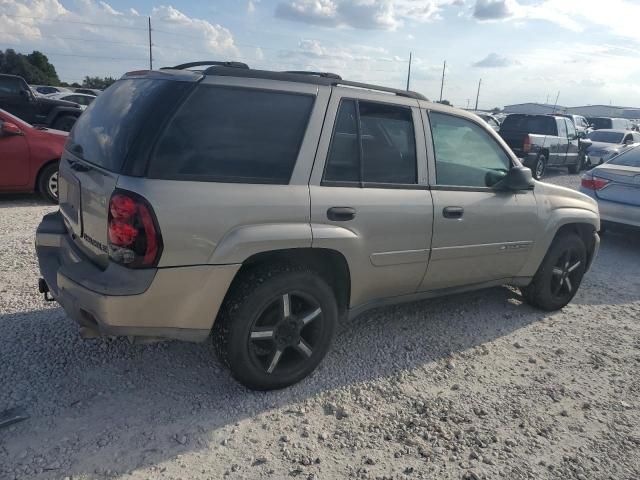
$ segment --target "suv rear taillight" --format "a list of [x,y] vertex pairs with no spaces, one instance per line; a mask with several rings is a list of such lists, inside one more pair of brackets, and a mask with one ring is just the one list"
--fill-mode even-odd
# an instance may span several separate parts
[[109,203],[108,226],[108,235],[109,257],[115,262],[131,268],[143,268],[156,266],[162,251],[162,237],[153,210],[147,201],[138,194],[122,190],[116,190],[112,195]]
[[525,153],[529,153],[531,150],[531,140],[529,135],[525,135],[523,145],[523,152]]
[[596,177],[588,176],[585,175],[581,180],[581,186],[587,189],[592,190],[600,190],[606,186],[609,182],[608,180]]

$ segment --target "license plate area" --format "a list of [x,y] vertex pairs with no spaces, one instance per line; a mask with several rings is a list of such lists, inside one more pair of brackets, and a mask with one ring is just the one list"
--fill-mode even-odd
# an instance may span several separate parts
[[76,235],[81,236],[82,232],[81,199],[81,187],[79,179],[74,175],[66,162],[64,162],[59,171],[59,207],[68,225]]

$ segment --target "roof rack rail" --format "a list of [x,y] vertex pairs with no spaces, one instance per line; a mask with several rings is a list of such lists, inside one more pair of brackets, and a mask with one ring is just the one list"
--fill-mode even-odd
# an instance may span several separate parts
[[341,76],[330,72],[326,72],[304,71],[299,71],[295,70],[293,71],[287,71],[283,72],[286,73],[306,75],[316,76],[326,78],[334,79],[338,80],[342,80]]
[[207,75],[230,76],[259,79],[285,81],[328,86],[347,86],[390,93],[403,97],[421,100],[428,100],[425,96],[416,92],[358,82],[343,80],[334,74],[314,72],[304,72],[274,71],[244,68],[228,68],[224,65],[207,68],[203,73]]
[[160,69],[171,69],[182,70],[191,68],[199,66],[218,66],[234,68],[249,69],[249,67],[246,63],[234,61],[199,61],[193,62],[186,63],[171,67],[163,67]]

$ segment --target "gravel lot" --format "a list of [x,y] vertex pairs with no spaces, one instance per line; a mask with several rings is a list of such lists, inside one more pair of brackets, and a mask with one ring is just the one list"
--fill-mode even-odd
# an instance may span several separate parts
[[[31,196],[0,197],[0,409],[23,405],[30,419],[0,431],[0,479],[120,478],[153,479],[283,478],[440,479],[545,479],[638,479],[640,468],[640,234],[610,232],[604,237],[600,254],[573,303],[560,312],[546,314],[521,303],[518,293],[506,287],[373,311],[346,325],[319,370],[304,382],[280,392],[251,393],[234,382],[214,357],[211,346],[172,342],[149,345],[130,345],[122,339],[81,341],[77,328],[55,304],[43,302],[36,289],[37,267],[33,251],[34,230],[42,215],[54,209]],[[575,188],[579,179],[563,173],[548,180]]]

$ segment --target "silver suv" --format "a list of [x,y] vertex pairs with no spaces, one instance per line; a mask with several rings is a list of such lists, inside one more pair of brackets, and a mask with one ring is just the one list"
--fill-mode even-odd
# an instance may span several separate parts
[[219,355],[239,381],[253,389],[278,389],[298,381],[314,370],[329,349],[337,322],[374,307],[504,284],[519,286],[526,301],[547,311],[562,308],[573,298],[599,247],[597,203],[581,193],[532,180],[530,170],[523,167],[501,138],[476,115],[426,101],[420,94],[347,81],[331,73],[255,71],[242,64],[208,62],[201,71],[189,70],[206,62],[160,70],[128,73],[94,100],[74,126],[60,163],[59,211],[45,216],[37,231],[36,246],[42,277],[39,287],[46,298],[54,298],[81,327],[82,336],[125,336],[142,341],[168,338],[203,342],[211,337]]

